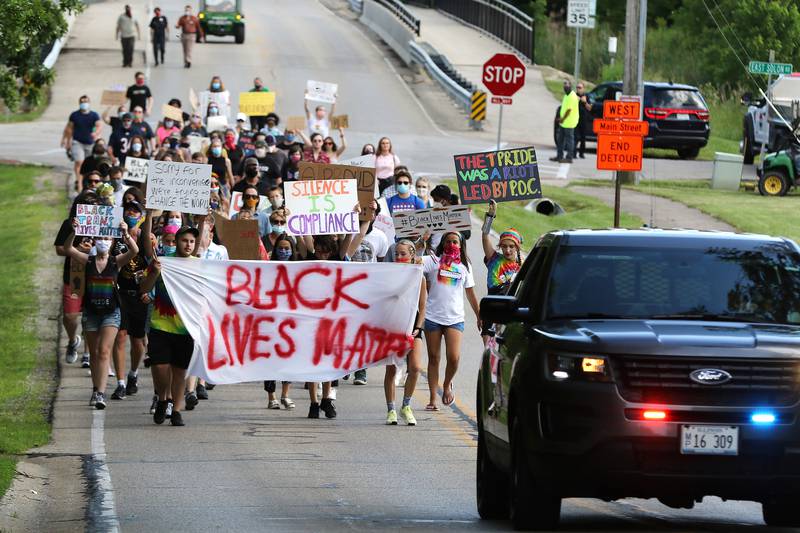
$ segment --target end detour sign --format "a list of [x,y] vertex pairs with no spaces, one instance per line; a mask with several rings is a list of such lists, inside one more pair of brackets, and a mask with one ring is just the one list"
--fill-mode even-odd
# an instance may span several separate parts
[[612,135],[605,134],[598,135],[597,148],[597,169],[601,170],[624,171],[640,171],[642,166],[643,137],[631,135]]

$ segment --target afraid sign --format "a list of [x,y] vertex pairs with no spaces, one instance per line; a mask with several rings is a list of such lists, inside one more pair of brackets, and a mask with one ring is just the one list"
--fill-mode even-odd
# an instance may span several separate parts
[[150,161],[148,169],[146,200],[146,207],[150,209],[168,210],[194,214],[207,214],[209,209],[211,176],[211,165],[162,161]]
[[119,226],[123,219],[123,208],[103,205],[94,205],[78,204],[76,207],[76,217],[78,225],[75,229],[75,236],[106,237],[119,238],[123,235]]
[[243,113],[249,116],[263,116],[275,111],[275,105],[276,93],[272,92],[243,92],[239,94],[239,112]]
[[358,202],[357,183],[355,179],[332,179],[330,180],[310,180],[289,182],[285,184],[286,208],[290,214],[287,218],[288,234],[297,235],[353,234],[359,232],[358,214],[353,210]]
[[397,212],[392,215],[396,237],[414,237],[422,235],[426,232],[436,233],[448,231],[465,231],[471,229],[470,207],[464,205],[459,205],[440,208],[429,208],[407,212]]
[[142,183],[147,180],[148,170],[150,159],[137,158],[129,156],[125,158],[125,180]]
[[358,201],[363,210],[370,205],[376,196],[376,189],[375,168],[351,165],[331,164],[300,162],[298,165],[299,172],[298,176],[300,180],[356,179],[358,186]]
[[542,197],[535,147],[531,147],[458,155],[454,157],[459,192],[463,204],[485,203],[492,199],[499,202],[533,199]]

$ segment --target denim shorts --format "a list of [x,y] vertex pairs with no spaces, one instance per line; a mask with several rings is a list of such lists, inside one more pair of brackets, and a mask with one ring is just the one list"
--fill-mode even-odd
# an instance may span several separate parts
[[96,332],[105,327],[114,327],[118,329],[120,327],[121,319],[121,313],[118,306],[115,310],[108,314],[103,315],[90,312],[92,311],[84,310],[82,318],[82,327],[84,331],[92,332]]
[[424,331],[429,332],[439,330],[443,330],[448,328],[452,328],[462,332],[464,331],[464,322],[462,321],[454,324],[446,325],[439,324],[435,322],[425,319],[424,324]]

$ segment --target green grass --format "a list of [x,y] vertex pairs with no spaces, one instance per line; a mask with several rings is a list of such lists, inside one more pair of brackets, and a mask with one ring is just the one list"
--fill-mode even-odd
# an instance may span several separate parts
[[[675,181],[644,181],[630,188],[641,192],[671,199],[692,207],[729,224],[743,232],[785,236],[795,240],[800,240],[800,195],[795,190],[785,197],[762,197],[756,192],[741,190],[737,192],[729,191],[711,190],[709,180],[677,180]],[[577,185],[608,186],[610,182],[603,182],[599,180],[583,180],[572,182]]]
[[[566,214],[555,216],[545,216],[523,209],[528,201],[516,202],[505,202],[498,204],[497,217],[492,228],[499,233],[510,227],[516,228],[524,238],[524,249],[530,249],[539,237],[549,231],[561,229],[594,228],[608,228],[613,226],[613,210],[600,200],[576,193],[568,189],[556,187],[544,187],[543,192],[544,196],[554,201],[564,208]],[[622,212],[620,224],[624,227],[641,227],[643,220]],[[470,205],[476,215],[482,220],[486,211],[486,205]],[[448,186],[455,191],[455,182],[451,180]]]
[[[37,167],[0,165],[0,261],[0,318],[0,370],[0,476],[0,497],[6,491],[14,474],[15,455],[48,442],[51,430],[47,415],[52,385],[49,372],[37,374],[39,359],[39,342],[35,327],[39,310],[34,273],[42,261],[52,261],[52,257],[41,258],[39,250],[43,224],[60,218],[64,211],[64,202],[53,201],[53,190],[37,190],[34,179],[46,170]],[[49,358],[46,370],[52,370],[56,360]]]
[[33,121],[39,119],[47,108],[49,104],[49,97],[43,100],[39,105],[29,109],[12,113],[7,110],[4,112],[0,112],[0,124],[27,122]]

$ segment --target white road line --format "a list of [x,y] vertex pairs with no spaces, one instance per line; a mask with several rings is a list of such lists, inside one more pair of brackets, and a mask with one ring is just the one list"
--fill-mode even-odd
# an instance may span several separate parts
[[115,533],[120,531],[120,525],[116,513],[114,498],[113,486],[111,481],[110,472],[106,463],[106,453],[104,439],[104,419],[105,411],[99,410],[93,410],[91,438],[91,449],[95,467],[96,483],[95,492],[98,496],[97,501],[99,508],[95,516],[95,520],[103,525],[102,530]]

